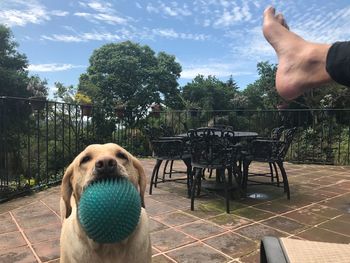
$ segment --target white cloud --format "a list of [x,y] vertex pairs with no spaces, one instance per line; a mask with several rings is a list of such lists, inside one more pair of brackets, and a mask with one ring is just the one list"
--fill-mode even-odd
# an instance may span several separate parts
[[262,61],[263,60],[274,60],[276,57],[275,51],[273,49],[265,39],[262,33],[261,26],[256,26],[247,30],[237,31],[233,31],[231,35],[229,32],[226,36],[228,36],[236,41],[230,44],[231,52],[234,57],[247,59],[248,60]]
[[236,6],[231,9],[224,9],[223,12],[219,18],[214,22],[214,26],[217,27],[226,27],[231,26],[237,23],[238,22],[245,21],[249,21],[252,17],[249,7],[247,3],[244,3],[243,6]]
[[[300,12],[300,8],[295,4],[283,2],[282,7],[276,11],[283,13],[292,31],[309,41],[321,43],[331,43],[338,41],[346,40],[350,39],[350,21],[348,18],[350,15],[350,6],[339,7],[330,12],[328,7],[319,7],[316,2],[312,4],[307,5],[303,8],[303,12]],[[233,28],[225,31],[224,37],[230,40],[227,42],[230,43],[231,55],[234,58],[244,59],[256,62],[266,60],[276,63],[277,59],[275,51],[268,43],[263,36],[260,23],[258,25],[237,29]]]
[[164,3],[160,1],[159,1],[156,6],[150,3],[147,5],[146,10],[150,13],[163,14],[161,15],[167,16],[180,18],[179,17],[189,16],[192,15],[192,12],[186,4],[184,4],[180,7],[179,7],[177,2],[171,2],[170,5]]
[[28,66],[28,70],[32,72],[53,72],[64,71],[76,68],[82,68],[87,66],[78,65],[66,64],[53,63],[49,63],[47,64],[32,64]]
[[51,21],[52,16],[66,16],[69,14],[67,11],[57,10],[48,11],[45,6],[41,4],[36,0],[13,0],[11,1],[4,1],[0,3],[0,23],[5,24],[9,26],[24,26],[30,23],[35,24],[41,24],[47,21]]
[[46,40],[60,42],[64,42],[68,43],[71,42],[75,43],[93,41],[116,41],[127,38],[126,35],[129,32],[118,33],[120,34],[114,34],[107,32],[87,32],[83,33],[77,34],[76,35],[54,34],[50,36],[43,35],[41,40]]
[[106,2],[104,3],[99,2],[95,1],[88,3],[87,5],[94,10],[101,13],[112,13],[115,11],[112,8],[112,4]]
[[107,2],[98,1],[94,0],[96,1],[90,1],[86,3],[84,2],[79,2],[79,5],[85,8],[91,9],[96,13],[86,12],[75,12],[74,15],[80,17],[82,17],[93,23],[106,23],[112,25],[124,25],[131,21],[133,19],[129,18],[125,18],[117,14],[116,10],[114,9],[112,4]]
[[69,15],[69,12],[60,10],[55,10],[51,11],[48,13],[54,16],[58,16],[63,17]]
[[208,64],[192,65],[184,66],[181,74],[181,78],[188,79],[192,79],[199,74],[206,76],[215,76],[219,78],[223,77],[236,76],[249,75],[253,75],[256,73],[245,70],[239,69],[237,68],[237,64],[223,63],[210,63]]
[[304,38],[310,41],[322,43],[332,43],[336,41],[349,40],[350,36],[350,22],[349,18],[350,14],[350,5],[339,9],[334,9],[330,12],[325,12],[325,10],[312,8],[305,10],[305,14],[297,16],[293,20],[289,25],[292,30]]
[[153,35],[158,36],[159,36],[171,39],[175,39],[194,40],[198,40],[202,41],[207,40],[211,37],[210,36],[203,34],[187,33],[177,32],[173,29],[164,29],[158,28],[156,29],[152,29],[152,31]]
[[203,41],[211,39],[210,35],[202,34],[186,33],[182,32],[178,32],[173,29],[165,28],[161,28],[151,29],[146,27],[139,29],[132,27],[118,29],[112,33],[107,31],[101,32],[97,31],[89,32],[84,32],[80,33],[73,31],[68,28],[70,32],[71,30],[75,34],[62,34],[42,35],[40,40],[45,40],[58,42],[75,43],[93,41],[103,41],[110,42],[131,39],[153,39],[156,37],[171,39],[179,39],[186,40]]
[[146,8],[146,10],[150,13],[157,13],[157,14],[161,11],[159,9],[155,7],[151,4],[148,4]]
[[101,33],[94,32],[92,33],[86,33],[82,34],[82,38],[87,41],[91,40],[100,41],[116,41],[121,39],[121,37],[119,35],[115,34],[107,33],[109,32]]
[[103,13],[94,14],[82,12],[77,12],[73,14],[76,16],[85,18],[91,22],[95,22],[93,23],[99,22],[103,22],[114,25],[119,24],[125,24],[129,21],[127,19],[120,17],[119,17],[116,15],[105,14]]
[[56,34],[52,34],[54,35],[48,36],[45,35],[41,36],[42,41],[43,40],[47,40],[61,42],[82,42],[84,41],[81,37],[72,35]]
[[34,10],[30,10],[32,11],[29,13],[22,12],[17,10],[1,10],[0,13],[0,22],[11,27],[12,26],[24,26],[29,23],[39,24],[46,20],[49,20],[49,18],[42,10],[38,9]]
[[252,21],[254,19],[252,10],[257,10],[257,2],[249,0],[240,0],[232,1],[222,0],[218,1],[214,0],[195,0],[193,4],[194,6],[194,10],[197,14],[201,15],[197,17],[198,23],[205,27],[211,25],[215,28],[224,28],[233,26],[239,23],[244,23]]

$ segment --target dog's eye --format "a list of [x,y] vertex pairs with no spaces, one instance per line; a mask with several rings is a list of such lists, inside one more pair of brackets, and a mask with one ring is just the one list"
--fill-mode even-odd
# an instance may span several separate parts
[[83,164],[91,160],[91,156],[87,155],[85,156],[81,159],[80,165],[81,164]]
[[122,152],[118,152],[116,155],[116,157],[122,159],[127,160],[128,159],[126,154]]

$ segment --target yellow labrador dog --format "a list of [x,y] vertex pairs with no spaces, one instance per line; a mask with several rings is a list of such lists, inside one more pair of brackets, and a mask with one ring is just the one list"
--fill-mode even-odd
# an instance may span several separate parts
[[[61,242],[61,254],[60,263],[74,262],[79,263],[86,263],[90,262],[97,263],[147,263],[151,262],[151,246],[148,223],[148,218],[144,206],[144,196],[146,185],[146,177],[140,162],[128,152],[118,145],[110,143],[102,145],[97,144],[89,146],[77,156],[67,169],[62,180],[61,191],[61,202],[60,206],[62,221]],[[124,177],[131,181],[139,190],[143,206],[138,225],[132,234],[124,240],[118,243],[112,244],[99,244],[87,237],[78,220],[77,209],[82,192],[89,184],[98,179],[119,176]]]

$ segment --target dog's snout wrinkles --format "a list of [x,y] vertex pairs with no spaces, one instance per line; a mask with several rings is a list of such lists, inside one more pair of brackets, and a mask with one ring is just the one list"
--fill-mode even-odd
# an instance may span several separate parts
[[97,174],[101,174],[108,175],[112,174],[116,172],[117,165],[117,161],[115,159],[111,158],[102,158],[98,160],[97,160],[95,164],[95,169],[97,173]]

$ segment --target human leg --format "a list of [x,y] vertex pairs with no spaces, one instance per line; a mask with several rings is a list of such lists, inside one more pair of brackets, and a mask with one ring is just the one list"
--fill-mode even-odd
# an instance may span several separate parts
[[326,68],[327,71],[333,80],[340,84],[350,87],[350,40],[345,42],[337,42],[332,45],[329,50],[327,55]]
[[287,25],[282,15],[275,15],[275,9],[269,6],[264,12],[263,32],[265,37],[275,50],[277,54],[279,63],[278,69],[276,75],[276,89],[281,96],[287,100],[290,100],[296,98],[309,89],[332,81],[332,79],[326,69],[326,62],[328,51],[331,45],[325,44],[319,44],[308,42],[299,36],[289,30]]

